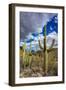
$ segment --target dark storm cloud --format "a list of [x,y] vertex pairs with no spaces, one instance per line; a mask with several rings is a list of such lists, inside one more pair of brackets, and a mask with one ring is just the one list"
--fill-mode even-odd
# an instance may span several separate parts
[[56,14],[50,13],[41,13],[27,12],[20,12],[20,40],[21,40],[25,39],[28,34],[32,32],[35,32],[39,29],[37,28],[42,28],[50,18],[51,18]]

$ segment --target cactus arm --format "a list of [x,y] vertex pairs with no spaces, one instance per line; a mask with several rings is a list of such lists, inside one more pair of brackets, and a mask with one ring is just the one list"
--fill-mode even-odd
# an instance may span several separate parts
[[41,45],[40,40],[38,40],[40,49],[44,50],[44,49]]
[[53,38],[52,43],[49,49],[51,49],[53,46],[55,42],[55,38],[54,40]]

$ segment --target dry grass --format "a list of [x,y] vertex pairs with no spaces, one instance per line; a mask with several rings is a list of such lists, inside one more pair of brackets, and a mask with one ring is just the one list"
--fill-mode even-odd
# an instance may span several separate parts
[[[43,68],[44,54],[42,51],[37,52],[33,54],[28,52],[26,52],[25,58],[26,56],[25,62],[22,57],[24,56],[22,56],[23,54],[23,50],[22,52],[20,48],[20,77],[41,77],[45,76],[44,73]],[[48,62],[47,66],[48,68],[46,77],[47,76],[56,76],[57,74],[58,66],[57,61],[58,63],[58,56],[57,58],[58,54],[57,51],[59,50],[56,48],[54,49],[48,50]],[[24,65],[25,65],[25,66],[24,67]]]

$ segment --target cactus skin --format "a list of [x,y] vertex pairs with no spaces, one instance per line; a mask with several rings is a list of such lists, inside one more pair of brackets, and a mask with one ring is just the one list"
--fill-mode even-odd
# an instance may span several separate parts
[[44,71],[44,75],[47,75],[48,63],[48,57],[46,44],[46,25],[44,28],[44,68],[43,66]]
[[22,47],[20,48],[22,48],[21,51],[21,56],[23,64],[23,66],[25,69],[28,65],[29,68],[31,68],[31,62],[32,58],[31,47],[30,48],[30,52],[28,54],[26,51],[26,44],[24,43]]
[[26,46],[25,42],[22,47],[23,47],[23,59],[24,69],[25,67],[25,62],[26,58],[25,60],[26,54],[26,50],[25,52]]
[[42,49],[44,53],[44,61],[43,65],[44,75],[47,75],[48,65],[48,57],[46,44],[46,26],[44,26],[44,49],[41,45],[40,39],[39,42],[38,40],[40,49]]

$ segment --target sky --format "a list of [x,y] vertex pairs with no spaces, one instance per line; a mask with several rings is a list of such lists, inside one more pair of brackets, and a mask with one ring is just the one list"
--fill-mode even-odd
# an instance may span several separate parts
[[58,41],[57,37],[58,39],[58,14],[56,13],[41,13],[27,12],[20,12],[20,46],[24,45],[25,42],[27,46],[28,51],[29,49],[30,51],[30,45],[32,48],[32,50],[36,50],[34,51],[39,50],[40,50],[40,49],[38,42],[39,38],[41,41],[42,47],[43,45],[44,39],[43,41],[44,37],[44,27],[46,24],[46,28],[47,42],[47,46],[50,47],[53,39],[55,39],[55,43],[57,44],[55,44],[57,47]]
[[22,41],[30,36],[30,33],[35,32],[37,32],[39,28],[42,29],[42,28],[46,23],[46,22],[50,21],[48,20],[50,19],[55,15],[57,14],[53,13],[41,13],[27,12],[20,12],[20,41]]

